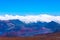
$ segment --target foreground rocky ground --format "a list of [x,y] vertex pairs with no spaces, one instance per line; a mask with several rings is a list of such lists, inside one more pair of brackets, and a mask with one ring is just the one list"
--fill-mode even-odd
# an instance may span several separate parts
[[45,34],[40,35],[36,35],[32,37],[0,37],[0,40],[60,40],[60,32],[57,32],[57,33]]

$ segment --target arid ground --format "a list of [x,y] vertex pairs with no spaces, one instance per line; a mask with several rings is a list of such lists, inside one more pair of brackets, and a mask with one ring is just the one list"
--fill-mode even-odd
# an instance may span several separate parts
[[0,37],[0,40],[60,40],[60,32],[56,33],[48,34],[39,35],[35,35],[34,37]]

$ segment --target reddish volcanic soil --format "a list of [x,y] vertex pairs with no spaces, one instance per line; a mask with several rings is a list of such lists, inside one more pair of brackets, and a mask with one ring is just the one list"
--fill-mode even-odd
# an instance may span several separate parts
[[39,35],[35,35],[34,37],[8,37],[10,38],[6,37],[0,37],[0,40],[60,40],[60,32],[56,33],[48,34]]

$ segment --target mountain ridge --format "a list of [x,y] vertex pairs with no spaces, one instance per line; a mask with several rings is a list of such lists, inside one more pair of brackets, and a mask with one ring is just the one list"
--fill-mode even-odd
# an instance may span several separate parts
[[[60,24],[56,23],[57,22],[52,21],[48,23],[44,22],[41,22],[39,21],[35,23],[36,22],[26,24],[26,23],[23,22],[17,19],[12,19],[14,20],[1,20],[0,23],[0,36],[4,35],[5,33],[5,36],[19,36],[19,37],[22,36],[22,37],[29,36],[33,36],[39,34],[45,34],[57,32],[60,32]],[[13,35],[13,34],[14,34],[15,35]]]

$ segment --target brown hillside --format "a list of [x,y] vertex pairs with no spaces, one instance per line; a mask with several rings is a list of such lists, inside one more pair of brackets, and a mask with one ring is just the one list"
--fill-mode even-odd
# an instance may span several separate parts
[[0,40],[60,40],[60,32],[56,33],[48,34],[39,35],[35,35],[34,37],[8,37],[10,38],[6,37],[0,37]]

